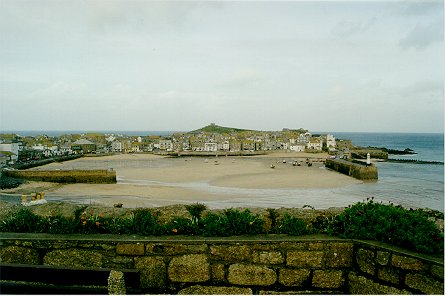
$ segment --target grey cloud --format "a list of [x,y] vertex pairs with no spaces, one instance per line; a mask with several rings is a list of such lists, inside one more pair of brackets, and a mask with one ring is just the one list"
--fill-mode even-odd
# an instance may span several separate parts
[[443,11],[443,0],[419,0],[417,1],[402,1],[394,3],[395,7],[394,12],[396,14],[410,16],[420,16],[434,14],[441,14]]
[[375,17],[370,18],[366,21],[348,21],[344,20],[340,22],[332,29],[332,33],[337,37],[341,38],[345,38],[366,32],[377,22],[377,17],[373,16]]
[[435,43],[439,43],[444,41],[443,22],[439,20],[425,25],[417,24],[404,38],[399,41],[399,46],[403,49],[408,49],[413,48],[417,50],[423,49]]

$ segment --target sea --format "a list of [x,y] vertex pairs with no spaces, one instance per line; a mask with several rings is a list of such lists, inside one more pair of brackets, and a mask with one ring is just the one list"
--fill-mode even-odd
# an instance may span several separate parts
[[407,148],[414,150],[417,154],[403,155],[390,155],[389,158],[400,159],[412,159],[417,160],[442,162],[442,164],[425,164],[411,163],[377,162],[378,172],[379,178],[377,182],[368,182],[343,189],[346,194],[357,194],[368,198],[373,197],[385,201],[403,205],[404,206],[417,208],[421,207],[444,211],[444,134],[434,133],[331,133],[338,139],[348,139],[352,140],[353,144],[364,147],[384,147],[392,149],[403,150]]
[[[444,212],[444,133],[370,133],[344,132],[322,132],[320,134],[332,134],[338,139],[350,139],[354,145],[365,147],[384,147],[392,149],[403,150],[407,148],[414,150],[416,154],[408,155],[393,155],[389,158],[442,162],[442,164],[398,163],[390,162],[376,162],[379,177],[378,181],[371,181],[339,188],[325,189],[257,189],[223,188],[201,184],[189,184],[190,188],[212,192],[227,192],[227,194],[239,194],[240,198],[236,200],[231,199],[226,201],[214,201],[207,203],[210,207],[216,208],[239,207],[296,207],[307,204],[317,208],[327,208],[333,206],[344,206],[374,197],[378,202],[399,204],[408,208],[427,208]],[[59,136],[65,134],[76,133],[81,134],[87,131],[6,131],[6,133],[14,133],[24,136],[35,136],[43,134],[50,136]],[[97,131],[95,132],[120,134],[134,136],[159,135],[163,136],[176,133],[172,131]],[[2,195],[0,199],[9,199]]]

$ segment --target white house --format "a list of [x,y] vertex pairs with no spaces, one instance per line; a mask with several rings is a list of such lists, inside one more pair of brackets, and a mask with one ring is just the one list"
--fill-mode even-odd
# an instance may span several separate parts
[[45,146],[39,143],[40,144],[34,145],[33,144],[32,149],[35,150],[43,151],[47,148],[46,144]]
[[112,142],[117,138],[113,135],[108,136],[110,137],[105,138],[107,142]]
[[11,143],[5,144],[7,143],[4,143],[0,144],[0,151],[12,152],[11,159],[14,162],[18,160],[19,148],[19,144],[17,143]]
[[323,143],[322,139],[318,138],[311,138],[307,144],[307,146],[306,144],[307,149],[311,149],[319,151],[322,151]]
[[159,143],[159,148],[160,150],[173,151],[173,142],[170,140],[160,140]]
[[6,166],[9,160],[9,156],[0,152],[0,167]]
[[289,146],[289,150],[297,152],[304,152],[306,147],[305,145],[299,144],[294,144],[296,145],[291,145]]
[[74,153],[73,152],[71,148],[71,144],[72,145],[70,142],[66,142],[68,143],[65,143],[61,145],[60,146],[59,150],[62,155],[66,154],[70,155]]
[[122,143],[119,141],[113,141],[111,144],[111,150],[115,152],[122,152]]
[[204,151],[211,152],[216,152],[218,149],[218,144],[216,143],[204,143]]
[[327,134],[327,139],[326,146],[329,148],[335,148],[336,146],[336,140],[334,136],[330,134]]
[[222,144],[222,150],[227,151],[231,150],[230,149],[230,142],[228,141],[224,141]]

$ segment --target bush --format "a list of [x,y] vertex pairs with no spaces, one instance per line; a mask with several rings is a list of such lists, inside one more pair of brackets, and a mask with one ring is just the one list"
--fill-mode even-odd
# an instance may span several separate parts
[[55,217],[41,218],[41,222],[43,223],[44,227],[44,232],[50,233],[53,234],[70,234],[77,233],[79,225],[76,221],[70,220],[62,216],[53,216]]
[[189,219],[182,217],[176,217],[174,220],[164,226],[166,233],[172,234],[176,234],[193,235],[198,233],[199,231],[199,227],[197,221],[196,223]]
[[207,207],[203,204],[201,204],[197,203],[192,205],[187,205],[185,206],[188,211],[192,217],[192,223],[194,224],[198,224],[201,217],[203,211],[207,209]]
[[263,227],[264,221],[259,218],[258,215],[254,215],[247,209],[242,212],[233,209],[229,209],[224,212],[224,215],[218,215],[213,213],[209,213],[206,218],[202,219],[202,229],[201,234],[208,236],[229,236],[247,234],[259,234],[263,232]]
[[107,233],[116,234],[130,234],[134,233],[134,215],[130,218],[112,218],[105,220],[104,224],[104,228],[105,228]]
[[0,189],[10,189],[15,188],[19,186],[24,183],[24,180],[21,179],[4,176],[0,174]]
[[306,223],[302,220],[298,218],[290,216],[289,214],[285,214],[280,226],[278,226],[278,233],[284,234],[295,235],[295,236],[308,234],[309,232]]
[[104,226],[105,219],[100,215],[93,215],[93,212],[89,213],[89,215],[85,212],[83,212],[80,218],[80,224],[78,224],[78,232],[84,234],[92,234],[103,233],[107,233],[107,231],[105,227]]
[[[96,215],[91,212],[77,213],[78,218],[70,221],[62,216],[46,217],[36,216],[29,208],[24,207],[0,223],[0,232],[22,232],[35,233],[44,232],[56,234],[70,234],[74,233],[91,234],[101,233],[124,234],[152,235],[173,234],[215,236],[230,236],[248,234],[260,234],[265,232],[263,227],[264,221],[257,215],[252,214],[248,209],[241,211],[234,209],[229,209],[219,214],[209,212],[201,218],[205,206],[197,204],[186,207],[193,218],[178,217],[163,226],[158,221],[159,212],[154,212],[147,209],[136,210],[130,218],[111,218],[105,219],[102,214]],[[320,232],[345,238],[381,241],[423,253],[442,253],[444,248],[443,235],[429,217],[433,214],[440,217],[441,214],[424,210],[407,210],[400,206],[386,205],[371,200],[352,205],[336,216],[320,216],[309,226],[303,220],[286,214],[281,220],[275,210],[268,210],[271,221],[273,233],[296,235],[302,235],[315,232]]]
[[229,228],[228,230],[229,225],[226,216],[219,215],[211,212],[207,216],[202,219],[202,228],[201,226],[200,234],[204,235],[205,236],[228,236]]
[[427,214],[421,211],[407,210],[400,206],[388,205],[384,205],[371,200],[367,202],[360,202],[349,207],[341,214],[337,216],[328,231],[329,234],[339,235],[340,237],[370,240],[375,240],[389,243],[417,251],[427,253],[439,253],[443,252],[443,235],[432,221],[428,220]]
[[12,216],[3,221],[0,226],[0,232],[9,232],[30,233],[36,233],[45,232],[45,227],[44,223],[41,218],[33,213],[27,208],[22,208],[16,213]]
[[264,221],[259,218],[258,215],[253,215],[248,208],[242,212],[238,210],[229,209],[224,212],[227,218],[229,235],[254,234],[258,234],[262,233]]
[[152,213],[150,210],[146,209],[136,210],[134,216],[134,232],[132,233],[143,235],[159,235],[165,233],[164,229],[158,222],[158,218],[159,212]]

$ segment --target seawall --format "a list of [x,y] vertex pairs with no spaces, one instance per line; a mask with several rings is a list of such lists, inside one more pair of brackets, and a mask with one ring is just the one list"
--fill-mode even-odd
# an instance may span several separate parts
[[179,236],[157,237],[142,237],[130,235],[67,235],[2,233],[0,240],[1,263],[6,263],[93,268],[138,269],[141,279],[142,293],[195,294],[374,294],[444,294],[443,277],[444,270],[443,259],[431,258],[383,244],[372,242],[340,239],[321,235],[298,237],[279,235],[246,236],[223,238],[208,238]]
[[27,162],[25,163],[17,163],[11,166],[13,167],[13,168],[22,170],[40,166],[55,162],[61,162],[68,161],[76,159],[83,157],[83,155],[71,155],[69,156],[62,156],[39,160]]
[[33,181],[56,182],[57,183],[103,183],[112,184],[116,183],[116,171],[112,170],[8,170],[3,172],[3,174],[10,177],[23,179]]
[[203,151],[183,151],[179,152],[175,152],[155,153],[160,155],[179,156],[207,157],[218,156],[247,156],[264,155],[267,153],[263,151],[226,151],[228,152],[220,151],[215,152]]
[[361,180],[378,180],[378,171],[376,166],[372,164],[368,166],[361,164],[348,161],[340,159],[326,159],[325,166],[328,168],[355,178]]

